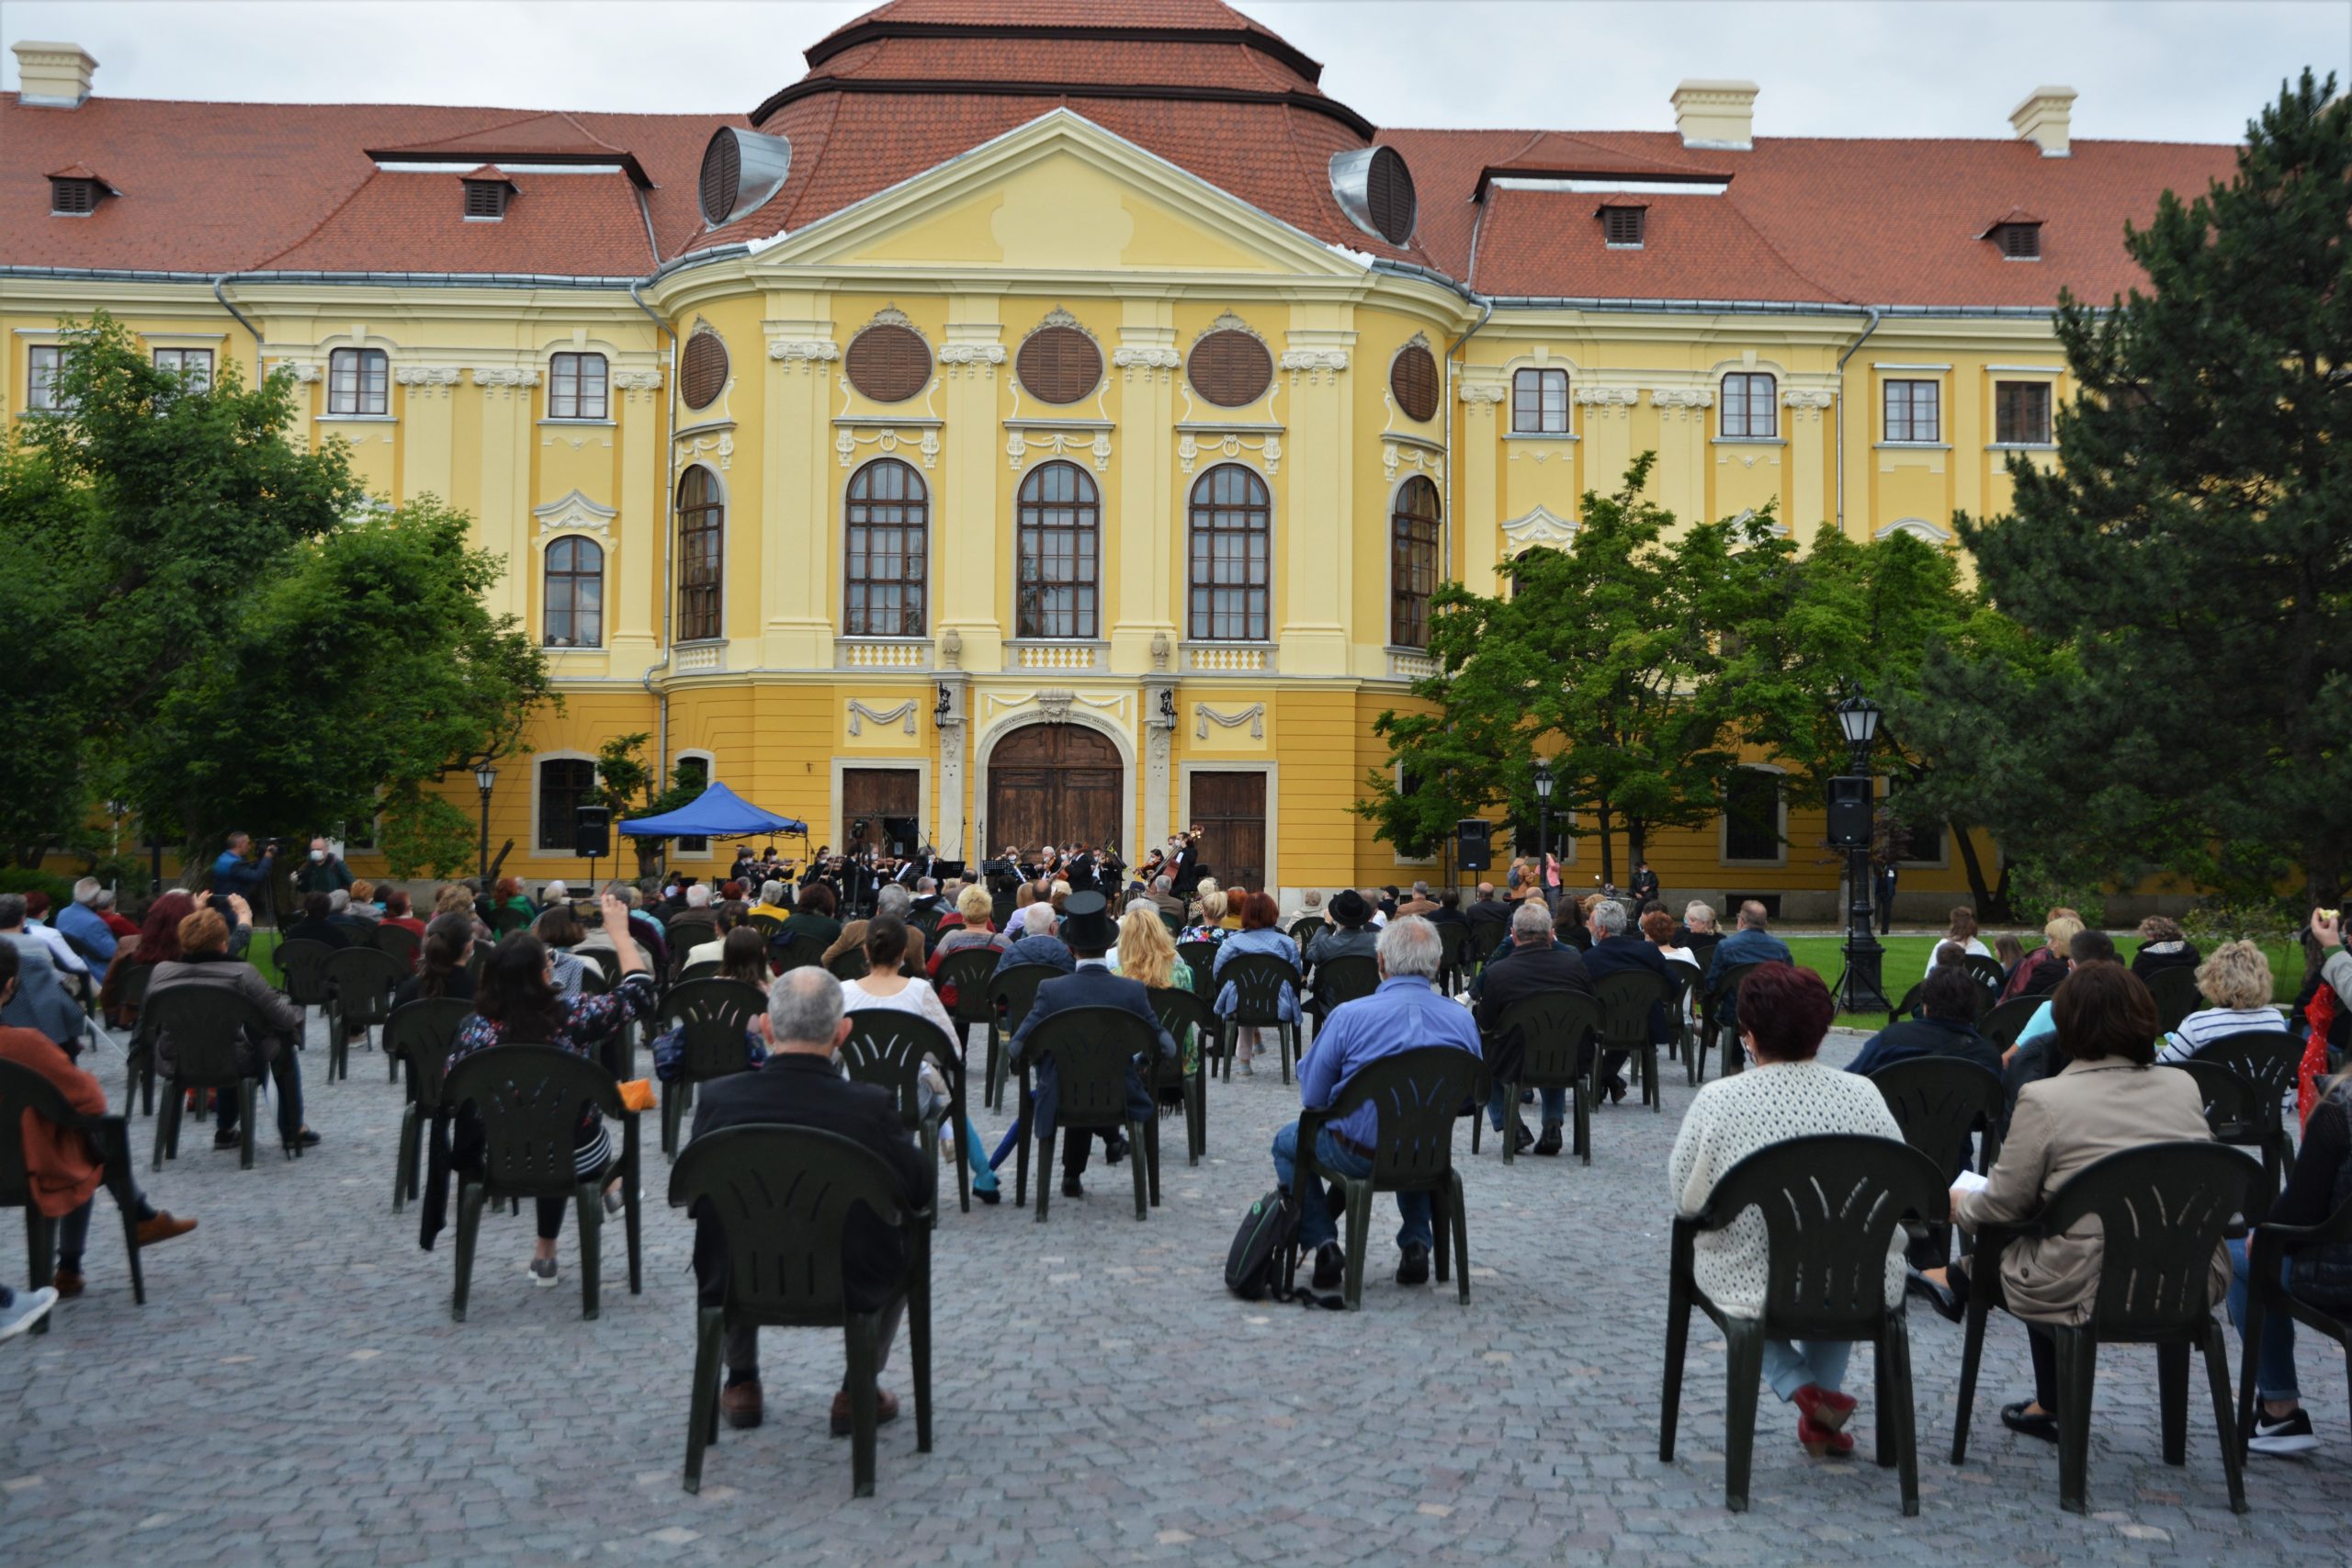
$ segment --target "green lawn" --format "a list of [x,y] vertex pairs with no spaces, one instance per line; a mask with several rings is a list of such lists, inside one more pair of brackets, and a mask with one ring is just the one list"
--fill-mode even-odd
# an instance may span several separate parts
[[283,979],[274,960],[274,953],[281,935],[276,929],[257,929],[253,932],[246,956],[272,986],[282,987]]

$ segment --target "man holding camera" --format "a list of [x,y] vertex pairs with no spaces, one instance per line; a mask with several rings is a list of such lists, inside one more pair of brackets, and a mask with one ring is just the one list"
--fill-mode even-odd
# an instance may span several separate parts
[[223,852],[216,858],[212,870],[212,893],[222,897],[233,895],[254,897],[266,887],[274,868],[276,840],[264,849],[257,863],[246,860],[253,844],[249,833],[234,829],[228,835]]

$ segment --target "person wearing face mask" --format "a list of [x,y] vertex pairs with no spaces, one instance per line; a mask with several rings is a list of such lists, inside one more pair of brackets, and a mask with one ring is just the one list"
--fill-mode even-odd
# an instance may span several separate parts
[[328,840],[322,836],[311,839],[307,858],[297,870],[294,879],[297,889],[305,894],[314,892],[327,894],[350,889],[354,878],[346,864],[334,852]]

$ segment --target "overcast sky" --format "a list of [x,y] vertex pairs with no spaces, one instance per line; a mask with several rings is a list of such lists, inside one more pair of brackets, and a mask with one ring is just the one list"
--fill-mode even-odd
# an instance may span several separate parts
[[[1758,134],[2008,136],[2007,111],[2040,83],[2076,86],[2076,137],[2224,141],[2303,64],[2352,79],[2352,0],[1267,0],[1243,8],[1327,65],[1323,87],[1380,125],[1669,130],[1668,95],[1682,77],[1747,77],[1760,83]],[[803,73],[802,48],[870,6],[724,0],[7,0],[0,6],[0,40],[73,40],[98,58],[100,95],[222,100],[367,101],[674,112],[743,112]]]

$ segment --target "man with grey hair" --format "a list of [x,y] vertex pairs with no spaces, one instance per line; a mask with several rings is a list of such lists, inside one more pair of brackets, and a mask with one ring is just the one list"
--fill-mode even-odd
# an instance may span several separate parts
[[1150,899],[1159,912],[1173,916],[1180,920],[1184,919],[1186,912],[1184,902],[1174,896],[1172,878],[1163,874],[1155,878],[1150,885]]
[[1022,907],[1014,919],[1023,932],[1002,951],[991,978],[1022,964],[1042,964],[1063,976],[1074,973],[1075,960],[1069,947],[1056,935],[1057,921],[1051,903],[1041,899]]
[[684,892],[684,904],[687,909],[707,909],[712,905],[712,890],[708,885],[701,882],[695,882],[687,886]]
[[[1564,993],[1592,997],[1592,988],[1583,963],[1575,949],[1556,941],[1551,912],[1538,900],[1520,904],[1511,919],[1510,939],[1480,977],[1476,1014],[1494,1080],[1488,1109],[1490,1124],[1500,1134],[1510,1107],[1508,1089],[1519,1079],[1524,1047],[1516,1031],[1503,1032],[1501,1023],[1514,1006],[1535,996]],[[1543,1131],[1540,1141],[1514,1117],[1515,1151],[1556,1156],[1562,1150],[1567,1091],[1548,1087],[1541,1090]],[[1579,1054],[1579,1069],[1589,1059]]]
[[0,1023],[35,1030],[73,1055],[78,1054],[85,1030],[84,1012],[68,990],[50,950],[38,931],[27,927],[27,902],[21,894],[0,894],[0,939],[15,948],[19,961],[17,988],[0,1007]]
[[[876,895],[875,919],[892,918],[909,923],[913,897],[902,884],[884,884]],[[864,947],[870,924],[865,919],[846,922],[822,955],[822,962],[829,966],[839,956]],[[926,941],[922,928],[908,923],[907,946],[900,971],[910,976],[920,976],[927,971]]]
[[113,960],[119,938],[95,908],[103,889],[96,877],[85,876],[74,885],[72,901],[56,914],[53,923],[59,933],[96,959],[101,969]]
[[941,897],[937,878],[926,875],[916,878],[910,910],[914,917],[934,920],[944,914],[947,906]]
[[[1703,980],[1711,995],[1725,973],[1742,965],[1762,963],[1792,964],[1792,954],[1784,941],[1769,931],[1769,910],[1759,899],[1748,898],[1739,905],[1736,929],[1718,942]],[[1722,1011],[1722,1027],[1734,1032],[1731,1038],[1736,1038],[1736,994],[1725,997]]]
[[[815,1129],[844,1136],[875,1153],[889,1167],[903,1202],[912,1209],[931,1209],[937,1200],[933,1165],[906,1134],[893,1095],[879,1087],[850,1082],[842,1076],[836,1054],[849,1032],[840,982],[821,968],[803,965],[778,977],[771,988],[765,1020],[771,1053],[763,1067],[705,1083],[698,1091],[692,1140],[734,1126],[763,1124]],[[882,1313],[877,1372],[885,1367],[904,1310],[899,1287],[908,1263],[903,1233],[862,1211],[851,1215],[843,1234],[844,1292],[851,1311]],[[756,1361],[757,1328],[747,1325],[728,1331],[722,1353],[728,1370],[720,1405],[730,1426],[741,1428],[760,1426],[763,1410]],[[718,1216],[697,1207],[694,1262],[703,1307],[717,1307],[724,1303],[729,1266]],[[831,1401],[831,1427],[836,1436],[851,1428],[849,1392],[845,1386]],[[895,1418],[899,1404],[891,1391],[876,1388],[881,1420]]]
[[[1300,1104],[1308,1111],[1328,1109],[1355,1073],[1374,1060],[1423,1047],[1442,1045],[1481,1055],[1478,1032],[1469,1014],[1437,991],[1432,983],[1444,959],[1443,938],[1434,926],[1419,917],[1400,917],[1389,924],[1377,942],[1375,957],[1383,979],[1374,994],[1335,1007],[1317,1030],[1312,1049],[1299,1066]],[[1272,1149],[1277,1182],[1301,1201],[1299,1245],[1315,1250],[1312,1283],[1327,1291],[1340,1282],[1344,1261],[1318,1179],[1296,1190],[1298,1124],[1295,1121],[1278,1132]],[[1354,1179],[1369,1175],[1378,1128],[1376,1108],[1366,1104],[1323,1128],[1313,1148],[1317,1169]],[[1398,1284],[1416,1285],[1427,1282],[1433,1234],[1429,1193],[1397,1193],[1396,1199],[1400,1217]]]
[[[1629,933],[1626,908],[1615,900],[1605,899],[1595,906],[1587,920],[1593,942],[1584,956],[1585,972],[1596,985],[1606,976],[1634,971],[1654,976],[1659,986],[1658,998],[1650,1007],[1648,1026],[1651,1041],[1662,1047],[1676,1039],[1673,1019],[1665,998],[1672,990],[1671,976],[1658,949],[1636,932]],[[1622,1073],[1624,1053],[1611,1051],[1602,1061],[1600,1077],[1612,1104],[1622,1101],[1627,1090]]]

